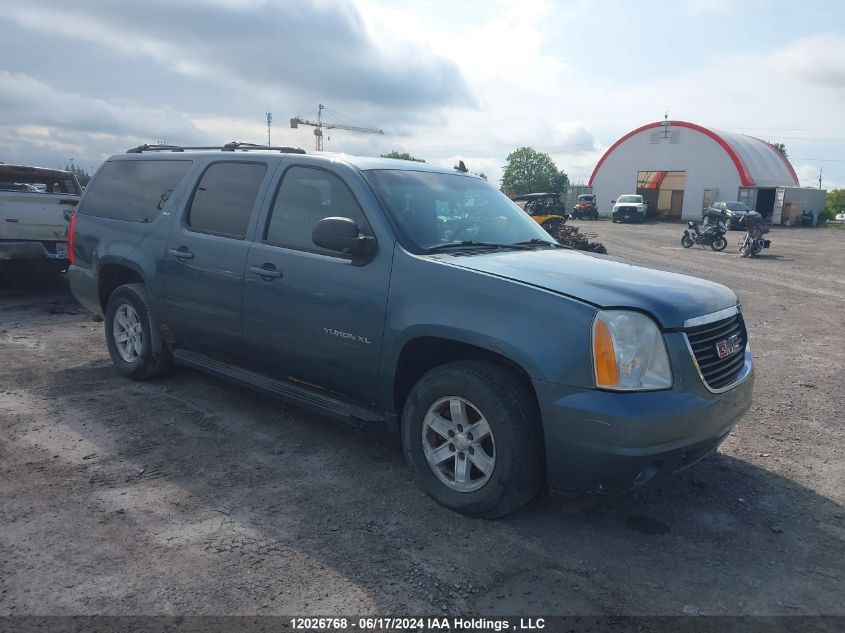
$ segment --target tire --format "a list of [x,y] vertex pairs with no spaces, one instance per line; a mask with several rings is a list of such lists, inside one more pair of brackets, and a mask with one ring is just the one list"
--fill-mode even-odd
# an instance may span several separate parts
[[712,250],[717,251],[722,251],[726,248],[728,244],[727,239],[723,236],[718,236],[712,241],[710,245]]
[[[145,380],[166,372],[172,365],[172,354],[156,328],[150,308],[147,292],[143,284],[133,283],[117,287],[112,293],[108,300],[104,322],[104,327],[108,351],[115,366],[123,375],[135,380]],[[128,331],[132,332],[125,344],[118,342]],[[127,322],[132,326],[131,330],[125,326]]]
[[746,258],[750,256],[753,247],[746,241],[740,245],[739,253],[742,258]]
[[682,247],[687,248],[691,248],[694,244],[693,240],[687,235],[685,233],[681,238],[681,243]]
[[618,221],[616,217],[612,217],[612,223],[617,223]]
[[[492,519],[514,512],[530,501],[537,493],[544,481],[543,443],[539,416],[532,398],[510,372],[492,363],[480,361],[458,361],[439,366],[424,374],[411,390],[404,408],[402,420],[402,440],[405,456],[417,483],[426,493],[443,506],[470,516]],[[491,434],[472,438],[469,431],[485,419]],[[458,463],[467,466],[465,484],[458,481]],[[446,456],[439,465],[430,465],[427,453],[435,460],[437,451]],[[435,432],[427,421],[439,419],[440,432]],[[453,413],[456,400],[461,415],[455,422]],[[476,464],[488,465],[490,473],[477,468]],[[444,428],[448,428],[454,439],[450,440]],[[438,419],[428,414],[441,413]],[[459,424],[462,420],[469,422],[469,426]]]

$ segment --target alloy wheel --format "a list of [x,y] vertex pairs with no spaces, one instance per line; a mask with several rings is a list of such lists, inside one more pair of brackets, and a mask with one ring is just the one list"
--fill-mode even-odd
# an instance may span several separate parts
[[430,406],[423,420],[422,431],[423,450],[429,466],[436,477],[450,488],[459,492],[470,492],[480,489],[488,482],[494,470],[496,461],[496,447],[490,426],[478,407],[462,397],[450,396],[439,399]]
[[131,363],[137,361],[143,350],[143,329],[137,312],[130,304],[121,304],[115,312],[113,320],[113,336],[117,352],[124,361]]

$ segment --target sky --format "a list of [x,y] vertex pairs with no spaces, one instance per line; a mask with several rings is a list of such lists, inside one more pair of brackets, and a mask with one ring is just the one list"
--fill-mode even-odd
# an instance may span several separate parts
[[549,154],[574,182],[586,182],[602,153],[625,132],[665,117],[784,143],[803,186],[818,186],[820,168],[824,188],[845,187],[845,3],[840,0],[672,0],[461,0],[168,0],[120,1],[0,0],[0,161],[55,167],[72,161],[90,172],[109,156],[143,143],[219,145],[232,140],[267,143],[266,111],[273,112],[272,143],[314,149],[313,127],[289,128],[290,117],[316,118],[318,102],[326,105],[324,120],[383,129],[383,135],[334,130],[326,135],[325,150],[370,155],[403,150],[437,165],[452,166],[459,160],[497,184],[509,152],[526,145]]

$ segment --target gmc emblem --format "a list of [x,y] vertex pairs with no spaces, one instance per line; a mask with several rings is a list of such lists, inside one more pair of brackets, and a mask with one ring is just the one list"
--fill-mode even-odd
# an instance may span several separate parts
[[739,334],[735,334],[728,338],[720,340],[716,343],[716,349],[719,359],[723,359],[740,351],[742,347]]

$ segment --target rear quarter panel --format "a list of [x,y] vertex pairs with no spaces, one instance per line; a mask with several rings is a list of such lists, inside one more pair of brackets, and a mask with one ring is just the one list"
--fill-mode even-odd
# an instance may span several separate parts
[[[71,289],[77,300],[94,313],[102,314],[103,309],[99,295],[99,276],[104,267],[110,265],[121,265],[136,271],[147,285],[153,309],[156,309],[161,293],[161,289],[157,273],[160,260],[164,257],[171,225],[179,209],[184,205],[195,180],[203,167],[195,162],[159,213],[151,222],[140,222],[85,215],[85,195],[79,204],[73,247],[75,257],[73,265],[69,267],[69,273]],[[86,193],[96,186],[96,175],[86,189]]]

